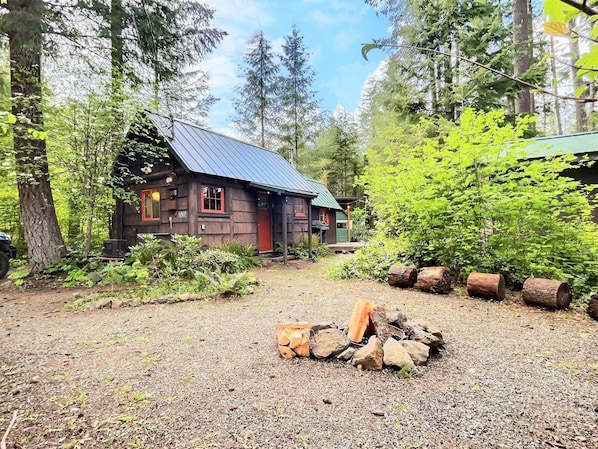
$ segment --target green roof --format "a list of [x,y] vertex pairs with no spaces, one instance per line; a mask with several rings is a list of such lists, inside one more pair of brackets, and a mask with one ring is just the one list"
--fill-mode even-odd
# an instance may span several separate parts
[[318,193],[318,196],[312,200],[312,205],[318,207],[322,207],[331,209],[342,210],[342,208],[324,184],[318,181],[312,179],[306,178],[306,180],[313,190]]
[[587,132],[575,134],[547,137],[533,139],[530,143],[523,148],[528,158],[543,158],[553,156],[570,155],[593,153],[598,153],[598,132]]

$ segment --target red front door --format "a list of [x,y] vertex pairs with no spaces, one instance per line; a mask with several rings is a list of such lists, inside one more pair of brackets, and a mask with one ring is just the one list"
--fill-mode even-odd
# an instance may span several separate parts
[[268,194],[264,192],[258,192],[258,251],[272,251],[273,247],[272,240],[272,232],[270,198]]

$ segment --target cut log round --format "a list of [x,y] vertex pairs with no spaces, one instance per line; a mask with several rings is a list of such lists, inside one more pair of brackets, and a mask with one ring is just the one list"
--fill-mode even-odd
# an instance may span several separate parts
[[467,292],[469,296],[497,300],[503,300],[505,297],[505,282],[503,274],[495,274],[472,272],[467,279]]
[[285,358],[290,358],[297,356],[309,357],[310,353],[309,342],[309,334],[311,326],[309,323],[281,323],[277,324],[278,329],[277,340],[280,353]]
[[404,288],[410,288],[414,286],[417,281],[417,271],[415,268],[399,266],[400,265],[392,265],[388,271],[388,277],[387,281],[390,286]]
[[553,309],[567,309],[572,300],[572,294],[570,286],[566,283],[560,281],[540,278],[529,278],[523,283],[522,296],[525,303],[529,305],[535,305]]
[[436,267],[426,267],[419,270],[418,277],[417,286],[421,291],[440,294],[446,294],[450,292],[451,288],[451,281],[448,267],[438,266]]

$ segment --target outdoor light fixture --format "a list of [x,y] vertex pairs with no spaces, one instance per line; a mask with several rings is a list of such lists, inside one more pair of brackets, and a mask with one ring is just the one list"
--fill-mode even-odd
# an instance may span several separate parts
[[141,172],[147,175],[151,173],[152,173],[153,169],[152,170],[153,164],[146,164],[141,168]]

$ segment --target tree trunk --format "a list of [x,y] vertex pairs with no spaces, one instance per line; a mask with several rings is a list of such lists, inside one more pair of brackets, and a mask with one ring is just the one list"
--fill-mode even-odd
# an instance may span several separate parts
[[11,14],[22,19],[17,21],[4,18],[3,30],[9,37],[12,109],[12,113],[18,118],[13,127],[15,156],[21,216],[24,226],[24,233],[31,265],[31,273],[40,272],[65,254],[65,247],[56,216],[50,183],[46,147],[43,132],[41,71],[42,13],[43,4],[41,0],[13,0],[6,5]]
[[423,268],[419,271],[418,276],[417,286],[421,291],[440,294],[446,294],[450,292],[451,288],[451,281],[448,267],[437,266],[439,267],[429,267]]
[[493,274],[472,272],[468,277],[467,282],[467,292],[469,296],[498,300],[503,300],[505,297],[505,281],[502,274]]
[[[513,5],[513,38],[515,47],[516,55],[514,63],[514,77],[520,77],[530,69],[532,57],[531,32],[531,12],[529,8],[528,0],[514,0]],[[518,94],[515,100],[515,114],[532,114],[532,101],[530,88],[525,86]]]
[[414,286],[417,281],[417,271],[415,268],[398,266],[399,265],[394,265],[389,268],[387,281],[390,286],[404,288],[410,288]]
[[[580,56],[580,48],[577,36],[571,35],[569,41],[571,64],[571,80],[573,84],[574,91],[584,85],[583,80],[577,77],[578,71],[579,70],[575,63]],[[588,127],[588,116],[585,108],[585,104],[579,102],[575,102],[576,128],[578,132],[586,131]],[[569,23],[570,28],[574,28],[576,25],[575,19]]]
[[572,293],[568,284],[560,281],[540,278],[529,278],[523,283],[522,296],[525,303],[529,305],[536,305],[553,309],[567,309],[572,300]]

